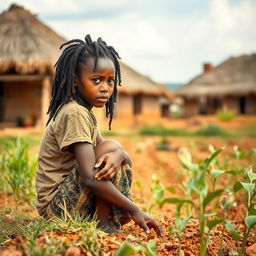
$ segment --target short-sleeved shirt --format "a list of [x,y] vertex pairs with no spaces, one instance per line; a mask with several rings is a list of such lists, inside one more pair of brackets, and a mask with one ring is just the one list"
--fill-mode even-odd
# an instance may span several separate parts
[[39,153],[36,177],[37,205],[36,203],[39,214],[42,214],[47,206],[54,197],[57,192],[57,189],[60,184],[77,163],[71,145],[77,142],[86,142],[90,143],[94,146],[96,145],[97,129],[97,124],[93,113],[83,106],[73,101],[72,101],[62,106],[54,120],[52,119],[48,125],[43,136]]

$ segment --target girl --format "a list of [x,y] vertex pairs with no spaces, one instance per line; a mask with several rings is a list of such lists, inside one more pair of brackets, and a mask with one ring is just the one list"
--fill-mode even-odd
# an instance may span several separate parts
[[118,54],[113,47],[109,46],[100,38],[96,41],[92,41],[90,35],[87,35],[84,41],[78,39],[69,41],[60,47],[67,46],[55,65],[56,69],[52,90],[52,97],[48,111],[49,117],[46,130],[42,140],[39,155],[36,181],[37,197],[37,207],[39,214],[46,218],[62,215],[63,204],[69,212],[74,208],[87,217],[96,213],[98,220],[98,226],[109,233],[119,232],[120,226],[132,220],[148,234],[151,227],[155,229],[158,235],[162,235],[161,226],[153,219],[144,213],[129,199],[131,183],[131,162],[127,154],[118,142],[111,140],[103,140],[97,128],[97,123],[92,111],[93,107],[100,108],[106,106],[106,116],[110,118],[109,124],[110,128],[113,115],[114,105],[117,95],[117,84],[121,85],[121,78]]

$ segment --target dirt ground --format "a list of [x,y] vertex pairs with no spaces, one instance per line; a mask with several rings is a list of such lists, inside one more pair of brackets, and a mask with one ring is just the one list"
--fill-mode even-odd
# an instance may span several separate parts
[[[226,145],[226,152],[231,152],[234,145],[238,145],[241,150],[248,152],[252,148],[256,148],[256,138],[248,138],[244,137],[236,138],[228,138],[210,137],[206,138],[182,137],[169,137],[166,139],[170,151],[156,150],[156,146],[162,137],[144,136],[126,136],[121,134],[120,136],[111,136],[109,138],[118,140],[129,154],[133,163],[133,181],[132,194],[135,201],[145,212],[153,203],[152,196],[150,190],[152,182],[152,174],[155,173],[161,182],[167,187],[171,186],[176,188],[175,197],[184,197],[184,193],[179,186],[183,181],[186,173],[180,164],[177,155],[178,150],[182,147],[186,147],[190,151],[195,162],[208,156],[208,145],[212,144],[216,149]],[[104,245],[102,249],[105,255],[114,255],[121,242],[127,240],[131,243],[136,243],[130,238],[129,234],[136,238],[136,242],[144,243],[152,239],[156,242],[156,248],[159,255],[178,255],[178,239],[173,235],[168,232],[168,227],[174,225],[176,208],[175,205],[167,204],[161,209],[155,207],[151,213],[163,226],[164,234],[163,238],[158,238],[152,229],[150,235],[146,235],[137,227],[135,227],[133,223],[129,223],[124,226],[124,233],[109,235],[104,238]],[[227,123],[223,123],[218,121],[213,117],[206,118],[202,117],[196,117],[192,119],[182,119],[167,121],[159,120],[166,128],[175,129],[183,129],[187,128],[194,130],[204,126],[210,122],[214,123],[228,130],[242,130],[245,126],[256,125],[256,117],[237,117],[234,121]],[[183,233],[182,242],[182,247],[183,255],[187,256],[192,255],[199,255],[199,239],[200,237],[198,219],[192,218]],[[245,205],[239,204],[231,210],[228,218],[242,235],[244,227],[243,219],[245,212]],[[211,232],[207,255],[217,255],[220,244],[222,225],[220,224]],[[233,253],[237,248],[236,244],[227,230],[224,234],[223,255],[234,255]],[[1,131],[0,135],[23,135],[31,133],[42,133],[40,129],[10,129]],[[134,128],[134,123],[130,122],[113,122],[113,131],[131,132]],[[254,236],[252,231],[246,243],[247,250],[245,255],[256,255]],[[4,207],[11,204],[10,196],[0,195],[0,207]],[[20,255],[9,251],[14,249],[5,249],[0,251],[0,255]],[[70,234],[55,234],[56,240],[64,236],[70,236]],[[38,146],[31,149],[31,154],[37,153]],[[165,196],[173,196],[168,192]],[[77,255],[86,255],[81,252]],[[219,211],[220,215],[223,213]]]

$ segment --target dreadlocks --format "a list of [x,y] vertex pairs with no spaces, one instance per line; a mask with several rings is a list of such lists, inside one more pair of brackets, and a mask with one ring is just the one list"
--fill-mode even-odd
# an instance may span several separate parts
[[94,71],[96,70],[98,59],[100,57],[106,57],[112,60],[115,68],[114,90],[112,95],[106,104],[106,117],[110,117],[109,124],[109,128],[111,131],[111,123],[113,118],[114,104],[116,102],[117,94],[117,84],[121,86],[121,76],[120,65],[118,59],[120,59],[118,54],[112,46],[108,46],[105,41],[100,38],[97,39],[97,41],[92,41],[91,37],[89,34],[85,37],[85,41],[78,39],[71,40],[61,45],[60,49],[65,46],[67,46],[63,51],[61,55],[58,60],[54,66],[56,70],[53,82],[52,91],[52,96],[47,114],[49,113],[49,117],[47,125],[53,117],[53,121],[54,120],[58,112],[63,105],[69,102],[77,97],[77,96],[74,84],[75,75],[79,75],[79,63],[86,63],[86,60],[91,56],[95,58]]

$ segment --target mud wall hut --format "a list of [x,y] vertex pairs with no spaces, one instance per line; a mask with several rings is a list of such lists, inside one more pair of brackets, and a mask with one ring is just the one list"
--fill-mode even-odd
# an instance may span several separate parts
[[122,77],[122,86],[118,88],[119,92],[115,116],[117,118],[131,118],[135,116],[141,116],[145,118],[164,117],[169,117],[169,107],[172,100],[172,95],[164,85],[157,83],[153,81],[149,78],[142,75],[123,63],[121,63]]
[[[5,127],[16,126],[17,124],[30,125],[35,123],[39,126],[44,125],[47,119],[46,113],[49,105],[52,79],[54,74],[54,65],[60,53],[59,46],[66,40],[40,21],[34,14],[20,6],[13,4],[8,10],[3,12],[0,16],[0,123],[0,127]],[[160,84],[156,83],[140,74],[121,62],[123,84],[119,91],[119,97],[115,115],[116,118],[127,117],[131,118],[137,115],[154,116],[168,116],[170,102],[172,98],[167,88]],[[98,116],[103,114],[96,113]]]
[[225,61],[221,64],[214,68],[211,64],[204,64],[204,72],[200,75],[193,79],[187,84],[183,86],[175,92],[175,96],[182,97],[184,104],[184,115],[188,116],[200,114],[214,114],[221,109],[226,109],[231,110],[238,114],[256,115],[256,54],[252,54],[250,55],[244,55],[237,57],[233,57]]
[[0,99],[0,120],[1,126],[16,126],[18,122],[22,122],[26,125],[30,125],[35,122],[39,125],[45,124],[46,119],[46,114],[50,99],[51,83],[53,72],[53,64],[59,55],[58,48],[66,40],[60,36],[39,21],[36,16],[19,6],[12,4],[9,9],[0,15]]

